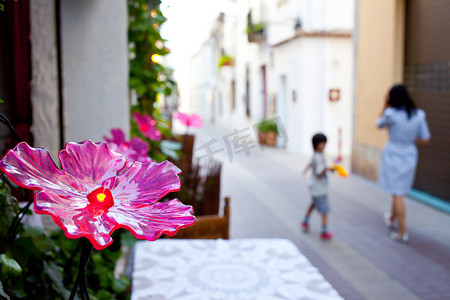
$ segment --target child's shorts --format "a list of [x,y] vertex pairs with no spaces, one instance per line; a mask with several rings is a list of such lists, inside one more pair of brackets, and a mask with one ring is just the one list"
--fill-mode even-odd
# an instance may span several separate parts
[[330,209],[329,208],[327,195],[323,195],[323,196],[312,197],[314,206],[320,213],[324,214],[328,213]]

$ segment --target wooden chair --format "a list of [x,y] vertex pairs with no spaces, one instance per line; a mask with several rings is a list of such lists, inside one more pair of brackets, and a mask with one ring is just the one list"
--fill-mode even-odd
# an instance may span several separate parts
[[183,229],[180,229],[176,235],[172,237],[164,236],[168,238],[187,239],[229,239],[229,231],[230,209],[230,198],[225,196],[225,203],[223,215],[204,215],[196,217],[197,221],[194,225]]

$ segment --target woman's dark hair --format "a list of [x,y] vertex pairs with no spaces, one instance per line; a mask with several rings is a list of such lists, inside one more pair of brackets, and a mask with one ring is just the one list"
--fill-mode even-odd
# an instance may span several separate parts
[[387,104],[391,107],[398,109],[403,109],[407,111],[408,117],[409,118],[416,109],[416,107],[405,86],[403,85],[397,84],[399,85],[394,85],[389,92],[389,98],[387,102]]
[[320,133],[316,133],[312,138],[312,143],[314,150],[316,149],[317,145],[321,143],[322,142],[327,142],[327,138],[324,134]]

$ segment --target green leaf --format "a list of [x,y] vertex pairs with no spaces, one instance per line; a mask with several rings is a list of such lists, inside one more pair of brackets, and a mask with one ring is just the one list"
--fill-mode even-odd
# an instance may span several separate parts
[[64,285],[63,278],[62,270],[53,262],[51,260],[50,262],[44,261],[44,271],[46,275],[50,278],[55,285],[57,287],[58,291],[62,293],[65,299],[69,298],[70,294],[69,290],[66,289]]
[[176,151],[180,150],[182,145],[181,144],[181,143],[173,141],[172,141],[165,140],[160,143],[161,152],[169,157],[174,158],[172,159],[178,160],[179,158],[179,156],[177,152]]
[[117,279],[114,279],[112,283],[112,287],[115,293],[120,293],[126,290],[126,289],[130,284],[130,282],[128,278],[123,275],[121,275],[121,277]]
[[4,292],[2,283],[0,280],[0,296],[1,296],[7,299],[8,300],[10,300],[10,297]]
[[273,119],[266,119],[262,121],[262,122],[258,124],[258,130],[260,130],[261,132],[265,132],[274,131],[277,135],[278,133],[278,128],[277,121],[274,117]]
[[44,228],[28,225],[24,225],[24,231],[21,235],[21,237],[29,237],[34,238],[45,234]]
[[44,253],[53,250],[56,246],[52,239],[48,237],[45,233],[44,229],[42,228],[26,225],[24,227],[25,231],[24,232],[21,236],[30,237],[32,238],[33,244],[37,249]]
[[22,271],[22,269],[15,259],[7,257],[7,255],[5,254],[1,254],[0,257],[0,263],[4,266],[2,266],[5,270],[5,272],[11,271],[11,273],[17,275],[21,273]]
[[131,233],[132,232],[127,231],[123,231],[122,233],[121,231],[120,240],[122,245],[126,246],[131,248],[132,247],[136,244],[137,240]]
[[114,298],[112,294],[108,291],[103,289],[97,292],[96,296],[98,300],[109,300]]
[[172,150],[180,150],[182,148],[182,144],[180,142],[174,141],[165,140],[161,142],[161,147],[164,148]]
[[105,288],[109,288],[111,285],[111,281],[113,278],[112,268],[105,267],[97,265],[96,268],[99,275],[98,281],[99,280],[100,287]]

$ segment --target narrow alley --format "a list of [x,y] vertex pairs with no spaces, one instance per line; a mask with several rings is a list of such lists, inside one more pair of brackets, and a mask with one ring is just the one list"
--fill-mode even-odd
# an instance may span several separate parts
[[329,229],[333,232],[334,238],[330,241],[322,241],[319,236],[320,230],[320,216],[316,213],[311,216],[311,229],[309,233],[302,232],[300,224],[310,200],[307,184],[307,176],[301,174],[309,158],[288,153],[284,149],[267,147],[262,149],[255,143],[248,156],[225,146],[223,140],[232,133],[209,125],[196,131],[196,156],[206,155],[201,151],[202,146],[212,139],[217,140],[214,158],[223,162],[221,196],[231,196],[231,215],[230,238],[289,238],[345,299],[450,299],[450,260],[450,231],[441,229],[450,227],[450,215],[409,198],[406,199],[407,215],[411,239],[407,245],[396,242],[389,238],[389,232],[383,221],[383,213],[389,210],[390,196],[378,188],[375,183],[353,174],[347,179],[334,175],[330,176],[330,191],[329,196],[331,208]]

